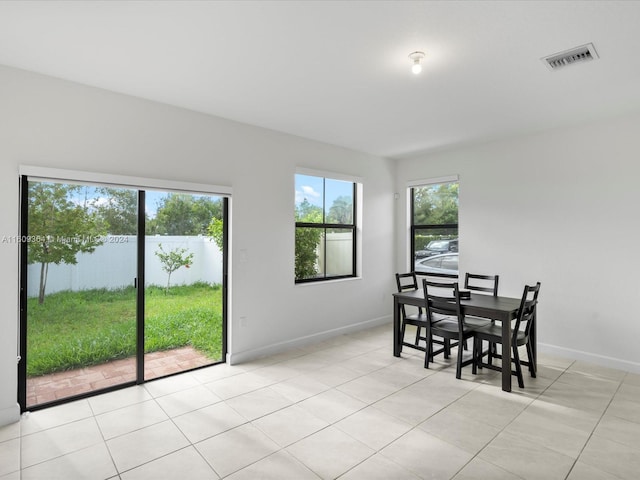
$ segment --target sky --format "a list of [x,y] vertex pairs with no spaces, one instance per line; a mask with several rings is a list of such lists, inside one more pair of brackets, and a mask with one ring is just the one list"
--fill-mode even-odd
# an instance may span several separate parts
[[303,202],[305,197],[309,203],[323,208],[323,190],[324,190],[326,204],[324,208],[328,211],[337,197],[343,196],[347,196],[351,198],[353,195],[353,183],[346,181],[326,179],[326,184],[323,177],[296,174],[295,179],[295,200],[296,206]]

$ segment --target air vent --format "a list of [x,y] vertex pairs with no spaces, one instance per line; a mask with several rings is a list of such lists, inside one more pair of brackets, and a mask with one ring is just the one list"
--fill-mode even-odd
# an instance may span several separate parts
[[585,45],[562,52],[543,58],[542,61],[552,70],[557,70],[577,63],[581,63],[599,58],[593,44],[590,43]]

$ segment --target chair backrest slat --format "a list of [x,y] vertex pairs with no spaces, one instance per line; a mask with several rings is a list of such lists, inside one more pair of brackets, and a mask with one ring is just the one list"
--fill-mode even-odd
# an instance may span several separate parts
[[448,283],[429,281],[424,279],[422,280],[425,298],[425,307],[429,320],[433,321],[433,314],[445,315],[457,318],[460,331],[462,331],[464,323],[464,317],[461,312],[458,282]]
[[[419,290],[418,281],[415,272],[410,272],[406,273],[396,273],[396,280],[398,294],[399,293]],[[405,305],[403,304],[401,308],[403,319],[407,316]],[[421,316],[423,312],[422,307],[418,307],[418,312]]]
[[520,305],[513,330],[513,342],[515,342],[518,332],[524,324],[524,332],[527,337],[529,335],[536,313],[539,293],[541,284],[538,281],[535,286],[525,285]]
[[[468,290],[490,293],[494,296],[498,296],[498,291],[499,275],[489,275],[473,274],[466,272],[465,277],[464,288]],[[474,281],[480,281],[480,284],[476,282]],[[489,283],[493,281],[493,284]]]

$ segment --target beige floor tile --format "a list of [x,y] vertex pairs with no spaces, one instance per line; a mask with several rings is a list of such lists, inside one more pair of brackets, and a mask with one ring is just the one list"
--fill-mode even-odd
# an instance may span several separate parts
[[87,400],[80,400],[65,404],[56,406],[34,412],[26,412],[21,417],[21,429],[22,435],[26,435],[54,427],[60,426],[66,424],[91,417],[93,413]]
[[107,446],[119,472],[123,472],[151,461],[188,446],[189,442],[176,426],[170,421],[165,421],[107,441]]
[[8,425],[0,426],[0,442],[2,442],[13,439],[19,438],[21,434],[21,422],[19,421]]
[[336,389],[367,404],[371,404],[384,398],[396,392],[400,388],[389,383],[381,382],[379,376],[374,373],[357,378],[347,383],[337,386]]
[[200,383],[204,384],[225,378],[227,378],[247,372],[249,368],[245,365],[230,365],[226,363],[199,369],[192,372],[192,378]]
[[529,480],[562,480],[566,478],[574,462],[572,458],[513,434],[502,432],[477,456],[481,459],[498,466],[505,470]]
[[[447,409],[445,409],[434,415],[418,426],[422,430],[436,437],[460,448],[470,453],[475,454],[490,442],[500,431],[500,429],[475,419]],[[477,415],[482,416],[481,410]]]
[[500,388],[486,385],[482,385],[460,398],[448,407],[449,410],[498,428],[504,428],[532,402],[531,398],[512,394],[507,392],[503,392]]
[[95,396],[87,399],[94,415],[97,415],[153,399],[144,386],[135,386]]
[[601,366],[582,361],[576,361],[566,370],[569,372],[577,372],[591,376],[595,378],[606,379],[617,381],[622,381],[626,375],[626,372],[619,370]]
[[232,398],[236,396],[245,394],[265,387],[276,382],[258,375],[252,371],[214,381],[204,385],[220,398],[224,400]]
[[316,380],[330,387],[334,387],[348,382],[363,375],[351,369],[346,368],[340,365],[330,365],[307,373],[306,376],[311,379]]
[[505,433],[509,433],[560,453],[572,458],[577,458],[588,440],[591,433],[542,417],[529,414],[525,411],[503,430]]
[[291,455],[284,451],[279,451],[251,465],[242,469],[225,478],[229,480],[317,480],[320,478],[300,462]]
[[303,408],[297,405],[293,405],[268,415],[264,416],[251,423],[258,428],[279,445],[283,447],[287,446],[312,434],[328,426],[329,423],[319,418]]
[[6,475],[2,475],[0,476],[0,480],[21,480],[21,473],[18,469],[18,471],[11,473],[10,473]]
[[190,442],[195,443],[247,423],[247,420],[224,402],[215,404],[174,418],[173,421],[177,426],[189,440]]
[[220,478],[194,447],[190,446],[177,451],[125,472],[120,475],[121,480],[173,480],[183,478],[197,480],[216,480]]
[[21,442],[22,464],[23,468],[86,448],[103,442],[102,436],[94,418],[89,418],[23,436]]
[[473,455],[455,446],[437,438],[419,429],[415,429],[383,449],[380,453],[385,457],[400,465],[420,478],[431,479],[450,479],[472,459]]
[[621,480],[620,477],[607,473],[595,467],[586,464],[579,461],[575,464],[566,480]]
[[628,383],[623,382],[620,387],[615,394],[614,399],[620,399],[632,401],[640,404],[640,385],[636,385]]
[[615,380],[608,378],[572,370],[568,370],[557,378],[557,382],[566,383],[605,394],[613,395],[617,390],[621,382],[619,380]]
[[452,480],[520,480],[522,478],[497,466],[478,458],[475,458],[465,466]]
[[594,432],[594,434],[602,437],[625,445],[628,447],[640,450],[640,423],[629,421],[615,416],[606,412]]
[[558,382],[556,382],[537,398],[546,402],[578,409],[582,409],[593,410],[602,414],[612,400],[613,393],[589,389],[582,386]]
[[248,420],[253,420],[291,405],[291,401],[270,387],[264,388],[228,399],[226,403]]
[[423,396],[411,388],[407,388],[391,395],[373,404],[373,407],[390,415],[402,422],[406,423],[412,426],[416,426],[424,421],[444,408],[446,404],[440,403],[427,396]]
[[392,479],[417,480],[420,478],[398,464],[388,459],[379,453],[368,458],[340,477],[340,480],[388,480]]
[[194,377],[192,373],[185,373],[183,374],[177,375],[148,382],[144,384],[144,388],[155,398],[156,398],[189,388],[198,386],[201,383]]
[[520,416],[530,416],[533,418],[541,418],[568,426],[588,433],[593,431],[601,417],[601,413],[593,410],[579,409],[550,402],[544,399],[537,399],[529,405]]
[[258,369],[252,370],[255,374],[263,377],[269,380],[273,383],[276,382],[280,382],[300,375],[299,370],[283,364],[281,363],[275,363],[277,364],[269,365]]
[[224,477],[244,468],[266,457],[279,450],[279,446],[251,424],[246,424],[195,444],[198,451],[213,468],[220,477]]
[[21,440],[17,437],[16,439],[6,440],[0,443],[0,476],[7,475],[15,472],[19,472],[21,467]]
[[364,375],[397,362],[401,360],[400,359],[389,354],[389,349],[381,348],[347,360],[340,363],[340,365],[357,373]]
[[318,417],[329,423],[334,423],[359,410],[367,406],[367,404],[348,395],[338,390],[329,390],[301,402],[298,405]]
[[328,427],[290,446],[286,450],[319,476],[324,479],[332,479],[339,476],[375,453],[375,451],[334,427]]
[[222,400],[209,389],[201,385],[196,387],[190,388],[160,397],[156,400],[159,405],[169,417],[175,417],[219,402]]
[[68,480],[73,479],[94,480],[100,480],[116,476],[117,472],[108,450],[104,444],[100,443],[85,449],[79,450],[51,460],[43,462],[23,470],[22,475],[22,480]]
[[333,425],[337,428],[375,450],[379,450],[393,442],[413,428],[410,424],[389,415],[374,407],[367,407],[347,417]]
[[330,387],[323,383],[308,376],[303,375],[275,384],[269,387],[271,388],[292,402],[298,402],[304,400],[317,394],[328,390]]
[[153,399],[145,402],[139,403],[99,415],[95,417],[98,424],[103,435],[106,440],[141,429],[148,426],[162,422],[168,419],[167,415]]
[[623,380],[623,384],[630,385],[632,385],[640,387],[640,374],[636,373],[627,373]]
[[640,400],[633,400],[616,395],[611,402],[606,411],[606,413],[632,422],[640,423]]
[[636,448],[632,448],[625,445],[594,434],[589,441],[578,460],[583,463],[623,479],[637,479],[640,471],[640,449]]

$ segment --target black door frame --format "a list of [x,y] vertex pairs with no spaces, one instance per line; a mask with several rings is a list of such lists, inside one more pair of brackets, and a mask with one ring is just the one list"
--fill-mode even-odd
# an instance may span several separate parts
[[[138,194],[137,276],[134,280],[136,289],[136,379],[128,382],[27,407],[27,275],[28,241],[21,241],[19,251],[19,299],[18,382],[17,398],[21,413],[37,410],[125,388],[207,367],[226,362],[228,342],[227,335],[228,281],[228,195],[218,194],[223,200],[223,247],[222,258],[223,262],[222,281],[222,358],[219,362],[148,380],[144,379],[144,353],[145,277],[145,196],[146,190],[142,187],[136,187],[124,185],[116,185],[125,188],[137,189]],[[19,182],[20,207],[19,222],[20,238],[28,238],[28,209],[29,205],[28,192],[29,175],[20,175]],[[215,197],[215,193],[201,193]]]

